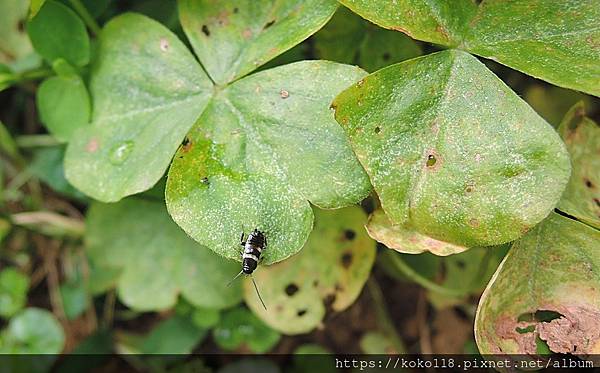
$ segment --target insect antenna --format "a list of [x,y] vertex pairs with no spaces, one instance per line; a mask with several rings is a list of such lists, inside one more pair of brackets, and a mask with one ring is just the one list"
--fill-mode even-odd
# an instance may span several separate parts
[[228,288],[243,272],[243,270],[241,270],[227,285]]
[[259,290],[255,281],[252,275],[250,275],[252,281],[258,296],[258,297],[262,304],[265,310],[267,311],[267,308],[260,294]]

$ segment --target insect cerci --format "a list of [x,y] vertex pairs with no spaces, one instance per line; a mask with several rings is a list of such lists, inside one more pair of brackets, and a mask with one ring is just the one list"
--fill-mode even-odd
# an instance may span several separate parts
[[267,238],[263,232],[255,228],[254,231],[249,234],[245,240],[243,231],[240,238],[240,244],[245,248],[241,251],[242,261],[242,269],[230,282],[228,286],[242,274],[249,275],[252,281],[260,301],[265,309],[266,311],[266,306],[261,297],[256,283],[252,275],[253,272],[257,267],[261,257],[262,251],[267,248]]

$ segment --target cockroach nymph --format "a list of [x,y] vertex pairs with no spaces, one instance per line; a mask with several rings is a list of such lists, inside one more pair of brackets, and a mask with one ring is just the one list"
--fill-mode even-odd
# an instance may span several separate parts
[[256,291],[259,299],[266,311],[266,306],[261,296],[258,288],[252,274],[257,267],[261,259],[262,251],[267,248],[267,238],[263,232],[255,228],[254,231],[249,234],[245,240],[243,231],[240,238],[240,244],[244,247],[240,254],[242,258],[242,269],[230,282],[228,286],[236,280],[240,275],[244,274],[250,276]]

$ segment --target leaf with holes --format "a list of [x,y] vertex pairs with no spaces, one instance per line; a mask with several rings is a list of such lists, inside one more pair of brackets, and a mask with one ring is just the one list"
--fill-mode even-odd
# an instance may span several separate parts
[[363,17],[385,28],[401,31],[416,39],[461,49],[489,58],[538,78],[563,87],[582,91],[599,96],[600,92],[600,28],[596,25],[600,15],[600,8],[595,0],[532,0],[527,2],[496,0],[487,0],[478,4],[470,0],[459,0],[450,2],[443,0],[423,1],[409,0],[398,3],[385,0],[339,0],[345,5]]
[[546,220],[514,244],[488,285],[480,301],[475,322],[475,333],[478,347],[482,354],[537,354],[536,340],[541,339],[554,353],[569,353],[582,356],[600,353],[600,256],[600,231],[574,220],[552,213]]
[[600,230],[600,126],[585,115],[583,104],[577,104],[566,115],[559,128],[559,132],[566,144],[572,160],[573,168],[572,176],[559,204],[559,209]]
[[436,239],[463,246],[486,246],[500,244],[516,239],[547,216],[557,203],[569,177],[570,169],[569,157],[564,145],[553,129],[478,60],[465,52],[450,50],[410,60],[381,70],[365,78],[339,95],[334,102],[336,120],[342,125],[358,158],[368,173],[386,214],[394,225],[406,226]]
[[137,14],[124,14],[113,19],[105,26],[100,37],[98,60],[94,67],[90,85],[94,108],[92,124],[75,132],[70,141],[65,160],[66,177],[77,188],[94,198],[106,202],[117,201],[125,196],[146,190],[153,186],[165,172],[175,151],[208,102],[212,93],[212,83],[183,43],[170,31],[155,21]]
[[337,211],[315,210],[315,227],[302,251],[290,259],[272,266],[260,267],[253,275],[268,310],[264,309],[249,278],[245,281],[244,296],[246,302],[256,315],[273,328],[285,334],[297,334],[309,332],[321,323],[329,306],[335,311],[343,311],[355,301],[368,277],[375,258],[375,242],[371,240],[365,232],[363,226],[366,220],[364,212],[358,207],[350,207]]
[[75,66],[84,66],[89,62],[90,56],[90,41],[84,23],[75,12],[65,5],[53,0],[48,0],[43,5],[35,17],[27,23],[27,31],[33,46],[37,52],[49,62],[52,63],[58,58],[62,58]]
[[378,209],[370,215],[366,228],[369,235],[374,239],[383,244],[387,247],[402,253],[413,254],[417,254],[428,251],[436,255],[445,256],[462,252],[469,248],[462,246],[440,241],[414,231],[398,226],[392,224],[382,209]]
[[9,63],[14,62],[32,53],[32,46],[28,36],[23,27],[27,16],[28,8],[28,1],[0,1],[0,63]]
[[235,82],[217,94],[179,149],[169,170],[166,197],[169,212],[173,218],[190,236],[219,254],[232,259],[241,260],[238,249],[240,233],[258,229],[266,232],[269,247],[263,256],[265,265],[285,259],[299,251],[306,240],[311,229],[313,217],[309,202],[324,208],[338,208],[359,202],[369,193],[370,187],[367,176],[354,155],[342,130],[334,120],[329,104],[335,95],[364,75],[363,71],[355,67],[324,61],[304,61],[260,72]]
[[219,85],[223,85],[247,74],[266,62],[304,40],[320,28],[331,18],[337,7],[337,2],[333,0],[257,0],[253,1],[239,0],[224,2],[217,5],[210,0],[179,0],[179,11],[181,22],[185,32],[201,62],[213,80]]
[[199,245],[188,237],[171,220],[161,202],[132,197],[116,204],[92,204],[86,218],[86,240],[88,253],[94,265],[109,269],[121,269],[117,282],[117,289],[119,297],[124,304],[136,310],[162,310],[174,306],[179,294],[196,306],[215,308],[226,308],[238,303],[241,299],[241,287],[239,283],[227,287],[228,283],[239,270],[237,263],[228,261]]
[[377,27],[354,14],[345,7],[341,7],[336,13],[328,24],[314,36],[314,46],[316,55],[323,59],[352,64],[356,63],[367,71],[374,71],[385,66],[421,55],[421,47],[406,35]]

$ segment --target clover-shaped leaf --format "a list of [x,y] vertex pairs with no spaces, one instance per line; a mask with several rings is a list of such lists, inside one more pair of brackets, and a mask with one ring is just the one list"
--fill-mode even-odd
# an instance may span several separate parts
[[93,68],[90,86],[93,103],[92,125],[78,130],[71,138],[65,160],[65,170],[67,179],[80,190],[93,197],[105,202],[116,201],[127,195],[146,190],[153,186],[164,173],[170,162],[173,154],[183,138],[208,103],[212,90],[212,84],[185,45],[169,30],[155,21],[137,14],[124,14],[113,19],[105,26],[100,37],[98,58]]
[[59,2],[52,0],[48,0],[41,7],[35,16],[27,23],[27,30],[33,46],[37,52],[49,62],[52,63],[58,58],[62,58],[71,64],[77,66],[82,66],[88,64],[90,57],[90,41],[84,24],[77,14],[67,6]]
[[358,207],[350,207],[336,211],[315,210],[315,227],[302,251],[290,259],[275,265],[260,268],[253,274],[267,308],[264,309],[250,280],[245,281],[244,295],[246,302],[256,315],[273,328],[287,334],[296,334],[309,332],[321,323],[329,306],[335,311],[343,311],[355,301],[368,277],[375,258],[375,242],[368,237],[363,226],[366,220],[365,213]]
[[585,115],[583,104],[577,104],[566,115],[559,128],[559,132],[566,144],[572,160],[573,166],[572,176],[557,208],[600,230],[600,126]]
[[324,25],[332,16],[338,6],[335,0],[238,0],[222,3],[217,6],[211,0],[179,0],[179,13],[184,30],[201,62],[213,80],[220,86],[245,75],[271,59],[298,44]]
[[191,303],[198,306],[214,308],[226,308],[241,301],[241,286],[237,282],[228,287],[227,283],[239,270],[237,263],[228,261],[193,241],[171,221],[163,204],[157,201],[133,197],[116,204],[93,203],[88,212],[86,238],[88,252],[94,265],[104,269],[121,269],[117,282],[118,294],[123,303],[136,310],[154,310],[165,309],[175,305],[179,293]]
[[313,217],[309,201],[318,206],[326,208],[339,208],[359,201],[368,194],[370,187],[367,177],[351,150],[342,130],[335,121],[328,105],[336,94],[365,74],[358,68],[325,61],[304,61],[266,70],[237,81],[216,95],[180,148],[169,171],[166,196],[168,209],[174,220],[192,237],[221,255],[240,260],[240,255],[235,249],[242,231],[247,232],[256,228],[266,232],[269,246],[264,255],[265,265],[279,261],[299,251],[311,230]]
[[340,0],[340,2],[365,18],[385,28],[401,31],[416,39],[466,50],[501,63],[554,84],[600,96],[600,29],[596,26],[600,15],[600,8],[595,1],[561,0],[531,0],[526,2],[497,0],[477,2],[469,0],[458,0],[449,2],[444,0],[391,2],[387,0]]
[[387,247],[402,253],[417,254],[428,251],[436,255],[445,256],[462,252],[469,248],[437,240],[401,226],[393,225],[387,217],[382,209],[376,209],[370,216],[366,228],[369,235],[374,239],[382,243]]
[[553,129],[479,61],[465,52],[450,50],[418,58],[388,67],[370,75],[340,94],[334,102],[336,120],[342,125],[358,158],[367,172],[380,199],[382,207],[392,224],[405,226],[442,241],[464,246],[486,246],[504,243],[518,238],[548,215],[557,203],[567,183],[570,171],[569,157],[564,145]]
[[600,231],[574,220],[552,213],[549,217],[513,245],[509,253],[497,270],[482,296],[478,308],[475,323],[475,336],[481,354],[538,354],[536,340],[543,340],[552,352],[580,355],[596,354],[600,353],[600,259]]

